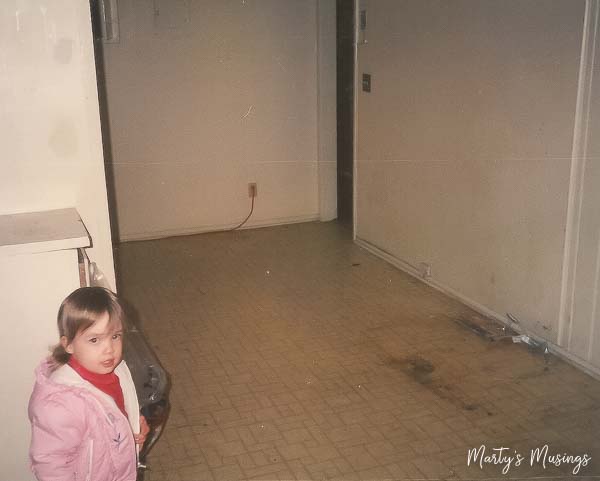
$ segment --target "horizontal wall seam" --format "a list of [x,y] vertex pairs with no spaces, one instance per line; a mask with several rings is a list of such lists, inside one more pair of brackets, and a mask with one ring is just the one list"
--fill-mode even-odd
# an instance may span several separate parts
[[[241,162],[233,162],[221,165],[225,166],[238,165],[249,165],[292,164],[322,164],[326,163],[331,164],[337,164],[335,160],[331,161],[309,160],[292,160],[288,161],[263,161]],[[133,161],[129,162],[119,161],[117,162],[105,162],[105,164],[114,166],[121,165],[138,165],[142,166],[153,165],[199,165],[204,166],[206,165],[204,161],[175,161],[153,162],[137,162]]]
[[[490,157],[486,158],[482,157],[472,158],[450,159],[357,159],[357,163],[426,163],[430,162],[435,163],[463,163],[471,161],[491,161],[495,162],[518,161],[542,161],[546,160],[550,161],[561,160],[571,162],[572,157],[551,157],[546,157],[513,158],[498,158]],[[587,156],[585,157],[579,157],[578,160],[600,160],[600,156]]]

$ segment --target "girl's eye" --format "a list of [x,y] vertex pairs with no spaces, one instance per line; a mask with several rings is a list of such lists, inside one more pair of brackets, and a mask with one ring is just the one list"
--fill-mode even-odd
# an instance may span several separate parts
[[113,340],[121,339],[122,335],[121,333],[117,333],[112,336]]
[[94,344],[97,343],[98,339],[99,338],[94,337],[94,338],[89,339],[89,342]]

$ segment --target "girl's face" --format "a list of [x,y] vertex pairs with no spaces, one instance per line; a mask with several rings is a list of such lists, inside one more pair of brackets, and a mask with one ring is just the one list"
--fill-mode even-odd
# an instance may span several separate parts
[[122,325],[120,321],[109,323],[109,314],[106,312],[86,330],[78,332],[73,340],[69,344],[66,337],[61,338],[61,342],[66,351],[72,355],[82,366],[93,373],[102,374],[107,374],[112,372],[120,362],[122,358],[122,338],[123,332]]

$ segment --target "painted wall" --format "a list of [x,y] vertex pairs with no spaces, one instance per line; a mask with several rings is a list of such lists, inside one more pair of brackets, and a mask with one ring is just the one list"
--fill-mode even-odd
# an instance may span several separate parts
[[556,343],[571,159],[585,1],[565,0],[457,0],[452,2],[427,0],[367,0],[360,3],[368,12],[367,42],[358,49],[358,74],[372,74],[372,93],[358,92],[357,185],[357,240],[386,253],[411,272],[419,272],[422,262],[431,265],[430,281],[481,310],[504,318],[507,311],[517,317],[527,331]]
[[[94,248],[88,249],[89,257],[98,263],[113,287],[115,282],[104,173],[89,6],[87,2],[71,0],[19,0],[0,3],[0,142],[2,146],[0,185],[0,214],[4,214],[72,207],[77,208],[92,238]],[[0,287],[5,333],[0,356],[3,387],[0,396],[3,410],[0,416],[3,432],[0,444],[0,479],[13,480],[34,479],[28,467],[29,423],[27,416],[27,403],[34,381],[34,368],[48,352],[48,346],[57,343],[56,316],[61,300],[79,285],[76,251],[68,250],[47,254],[23,255],[0,259]]]
[[114,287],[114,272],[98,108],[98,102],[89,8],[88,3],[71,0],[20,0],[13,2],[3,2],[0,7],[0,134],[3,152],[0,161],[2,172],[0,179],[0,214],[14,213],[76,207],[93,240],[93,248],[87,250],[90,260],[96,261]]
[[[318,78],[319,69],[335,83],[335,42],[328,41],[335,29],[335,20],[330,14],[333,1],[277,0],[210,0],[202,2],[173,2],[165,0],[121,0],[119,4],[120,42],[104,45],[104,54],[118,237],[124,240],[212,230],[234,226],[246,217],[250,208],[247,183],[258,182],[258,195],[250,226],[309,220],[335,217],[335,206],[320,206],[320,200],[327,198],[327,189],[319,186],[319,179],[329,178],[335,190],[334,177],[330,173],[336,155],[321,144],[329,137],[335,149],[335,132],[329,127],[319,130],[324,115],[335,116],[335,111],[323,104],[318,108],[319,87],[329,96],[331,88],[324,78]],[[318,56],[318,44],[330,50],[322,57]]]
[[575,130],[575,140],[573,174],[575,181],[571,194],[572,223],[568,226],[571,261],[565,269],[569,269],[569,281],[564,298],[564,317],[561,344],[578,359],[583,359],[596,367],[600,367],[600,327],[598,318],[600,295],[600,135],[600,45],[600,1],[594,0],[588,3],[588,21],[584,33],[583,57],[581,78],[580,101],[581,121]]
[[0,480],[26,481],[35,479],[29,468],[28,454],[31,432],[27,409],[35,378],[34,371],[39,362],[49,353],[49,347],[59,342],[56,324],[57,310],[65,296],[79,286],[76,249],[7,257],[0,257],[0,305],[2,305],[5,335],[0,339],[0,372],[4,388],[0,390],[0,419],[3,434],[0,438]]

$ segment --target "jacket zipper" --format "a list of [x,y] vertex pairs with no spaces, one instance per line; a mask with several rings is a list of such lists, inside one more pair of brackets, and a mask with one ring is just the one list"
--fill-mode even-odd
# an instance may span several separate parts
[[90,440],[89,449],[88,470],[86,478],[86,481],[91,481],[92,477],[93,457],[93,439]]

